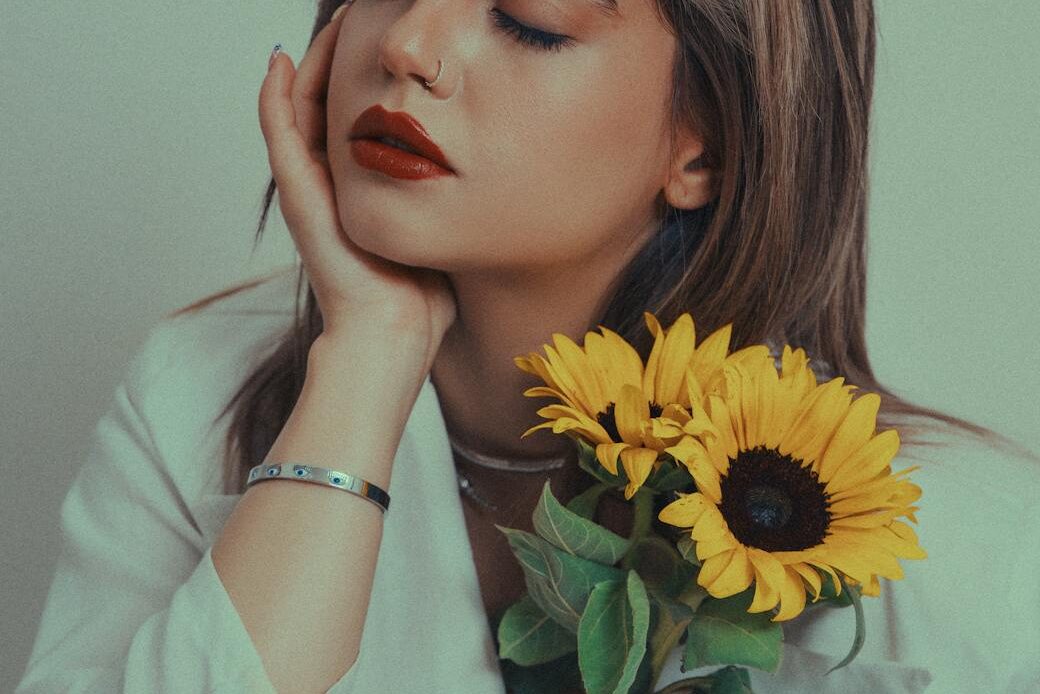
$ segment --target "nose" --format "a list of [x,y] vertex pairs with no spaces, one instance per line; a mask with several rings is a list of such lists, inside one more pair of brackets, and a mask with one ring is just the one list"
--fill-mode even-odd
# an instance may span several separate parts
[[[458,25],[458,19],[452,19],[444,1],[426,0],[416,0],[388,27],[379,44],[379,61],[388,72],[399,78],[412,78],[425,88],[425,81],[434,81],[439,65],[438,60],[443,60],[446,39],[450,34],[452,24]],[[441,78],[431,89],[441,88],[444,82]]]

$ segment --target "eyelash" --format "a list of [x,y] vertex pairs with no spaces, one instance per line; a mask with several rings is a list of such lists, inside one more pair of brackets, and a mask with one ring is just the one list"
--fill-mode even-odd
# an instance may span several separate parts
[[568,37],[538,30],[521,23],[497,8],[493,8],[489,11],[494,17],[495,25],[503,31],[514,35],[516,41],[527,46],[546,51],[558,51],[573,44],[573,40]]

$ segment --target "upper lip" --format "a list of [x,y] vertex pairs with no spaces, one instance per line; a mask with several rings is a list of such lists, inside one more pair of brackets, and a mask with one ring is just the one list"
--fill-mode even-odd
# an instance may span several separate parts
[[389,137],[399,140],[407,144],[423,156],[454,172],[453,168],[437,145],[429,136],[422,124],[408,113],[402,111],[394,112],[389,111],[377,103],[363,111],[355,122],[350,134],[350,139]]

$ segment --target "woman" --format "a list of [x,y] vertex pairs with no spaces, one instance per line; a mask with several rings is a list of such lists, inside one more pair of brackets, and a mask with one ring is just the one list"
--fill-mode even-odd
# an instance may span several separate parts
[[[82,691],[502,691],[511,664],[497,661],[492,636],[501,611],[524,593],[523,576],[497,526],[531,529],[530,511],[546,479],[564,501],[589,484],[564,436],[520,438],[544,404],[522,394],[539,383],[512,362],[561,332],[577,340],[599,324],[615,330],[646,357],[651,343],[641,315],[650,310],[666,325],[690,310],[701,336],[732,321],[731,349],[759,342],[802,346],[821,370],[883,396],[878,428],[899,427],[904,450],[944,424],[995,442],[999,435],[974,424],[906,402],[876,381],[864,339],[867,159],[875,32],[871,2],[736,3],[707,0],[581,0],[571,3],[393,3],[320,1],[311,43],[297,70],[288,57],[275,54],[260,91],[260,119],[272,172],[259,234],[275,190],[301,259],[307,306],[261,362],[250,361],[272,326],[241,320],[243,306],[268,306],[285,282],[254,283],[189,306],[155,333],[135,363],[116,410],[103,420],[96,464],[85,466],[62,510],[67,547],[19,694],[72,688]],[[755,674],[756,691],[919,691],[931,683],[940,691],[1026,690],[1036,677],[1037,623],[1014,600],[1035,594],[1036,551],[993,592],[978,596],[956,619],[942,615],[931,577],[971,571],[975,547],[1010,536],[987,515],[985,539],[949,539],[972,462],[1000,470],[997,489],[971,491],[1001,499],[1017,526],[1040,531],[1040,514],[1025,490],[1040,480],[1037,468],[991,451],[936,461],[933,487],[922,481],[935,515],[920,537],[941,550],[868,607],[868,646],[854,664],[823,678],[851,637],[848,615],[835,611],[792,625],[778,675]],[[353,495],[311,484],[245,484],[256,465],[290,461],[333,467],[392,493],[396,513],[385,515]],[[184,425],[232,383],[221,495]],[[620,532],[629,527],[628,504],[608,498],[596,519]],[[1015,623],[1009,647],[981,616]],[[940,633],[953,636],[946,653],[928,655]],[[660,685],[681,678],[675,657]],[[410,142],[393,148],[372,141],[381,136]],[[119,600],[97,586],[125,588]]]

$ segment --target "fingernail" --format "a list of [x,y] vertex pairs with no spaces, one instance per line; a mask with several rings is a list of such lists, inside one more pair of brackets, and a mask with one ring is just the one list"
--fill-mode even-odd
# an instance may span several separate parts
[[349,0],[341,5],[335,10],[330,19],[330,23],[335,20],[340,13],[346,8],[349,3]]
[[269,58],[268,69],[269,71],[275,59],[282,49],[282,44],[276,43],[273,48]]

